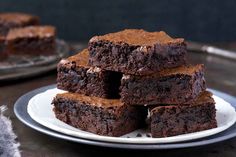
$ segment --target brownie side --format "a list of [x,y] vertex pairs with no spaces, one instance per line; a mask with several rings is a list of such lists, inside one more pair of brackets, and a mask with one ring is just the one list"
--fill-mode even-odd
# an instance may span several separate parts
[[[7,53],[11,54],[20,55],[22,54],[27,55],[50,55],[54,53],[55,53],[56,46],[56,42],[55,40],[56,36],[56,32],[54,31],[46,32],[48,31],[43,31],[44,28],[47,29],[47,27],[34,27],[30,27],[20,28],[11,30],[8,34],[6,38],[6,47]],[[37,29],[41,33],[36,33]]]
[[39,25],[40,21],[39,17],[37,16],[27,14],[19,13],[4,13],[0,14],[0,35],[2,35],[6,36],[10,29],[22,27],[28,26]]
[[7,41],[7,51],[9,54],[20,55],[24,54],[25,55],[50,55],[54,53],[56,48],[55,37],[49,37],[41,38],[36,37],[32,38],[21,38]]
[[7,54],[5,50],[5,37],[1,36],[0,37],[0,60],[5,60],[3,59],[7,58]]
[[216,112],[215,105],[214,101],[208,102],[203,102],[199,104],[187,104],[189,105],[183,104],[181,105],[159,106],[150,110],[150,125],[152,137],[167,137],[172,136],[189,133],[205,130],[217,127],[216,116]]
[[178,104],[186,102],[197,97],[200,93],[206,89],[206,86],[203,67],[202,67],[192,73],[176,73],[160,76],[152,76],[154,77],[146,76],[123,75],[121,82],[120,90],[121,100],[126,104],[144,104],[148,105],[157,104]]
[[57,88],[65,90],[71,92],[83,94],[91,96],[95,96],[105,98],[118,98],[119,96],[119,88],[120,84],[121,74],[115,72],[102,70],[102,69],[94,67],[82,66],[77,65],[75,61],[71,61],[66,60],[62,61],[58,64],[57,72],[58,70],[57,79]]
[[159,43],[155,43],[157,44],[142,46],[144,45],[133,45],[123,42],[114,42],[107,40],[92,38],[89,42],[88,47],[90,54],[89,65],[97,66],[103,69],[122,72],[128,74],[143,75],[152,74],[160,71],[163,69],[176,67],[182,65],[186,64],[186,45],[184,41],[180,39],[175,42]]
[[100,135],[109,136],[114,136],[118,137],[133,131],[141,127],[143,127],[146,114],[146,110],[141,107],[135,107],[123,105],[106,107],[101,105],[102,106],[95,106],[91,104],[97,102],[90,102],[90,104],[88,102],[71,100],[65,97],[60,97],[56,96],[53,101],[55,114],[58,119],[72,126],[80,129],[86,131]]

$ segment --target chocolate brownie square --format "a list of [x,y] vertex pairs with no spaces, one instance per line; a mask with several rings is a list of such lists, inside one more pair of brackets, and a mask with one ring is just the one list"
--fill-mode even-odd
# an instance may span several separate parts
[[121,73],[103,70],[97,67],[91,67],[87,65],[89,56],[88,50],[84,49],[83,51],[73,56],[66,59],[61,60],[58,66],[57,71],[58,69],[57,82],[57,88],[65,90],[71,92],[94,96],[106,98],[119,98],[119,90],[120,82],[122,75]]
[[0,35],[7,35],[8,31],[13,28],[23,27],[25,26],[38,25],[39,23],[39,17],[33,15],[22,13],[0,13]]
[[130,75],[124,74],[121,81],[120,91],[121,99],[125,104],[139,104],[143,105],[144,104],[148,105],[157,104],[177,104],[186,102],[197,97],[200,93],[206,89],[204,74],[204,66],[200,64],[195,66],[189,65],[191,66],[183,66],[171,69],[166,69],[156,74],[139,76],[137,75]]
[[193,100],[188,103],[175,105],[165,106],[160,106],[150,109],[150,125],[152,137],[167,137],[172,136],[189,133],[215,128],[217,127],[216,114],[215,104],[214,99],[210,96],[212,95],[209,91],[204,91],[194,100]]
[[95,97],[90,97],[82,95],[75,93],[65,93],[63,94],[57,94],[52,103],[54,104],[54,110],[56,118],[70,125],[80,129],[86,131],[100,135],[111,136],[121,136],[128,133],[140,128],[145,124],[144,120],[147,115],[147,110],[144,109],[143,106],[136,107],[128,105],[124,105],[119,99],[106,99]]
[[55,53],[55,43],[56,31],[55,27],[51,26],[30,26],[28,27],[12,29],[9,32],[6,38],[7,46],[7,51],[9,54],[22,55],[20,54],[29,55],[50,55],[54,53]]
[[112,33],[101,36],[96,36],[92,38],[89,42],[88,47],[90,54],[89,64],[95,66],[99,67],[103,69],[121,72],[128,74],[143,75],[152,74],[160,71],[167,68],[171,68],[179,66],[184,65],[186,61],[186,45],[184,39],[178,38],[174,39],[169,36],[163,31],[159,32],[148,32],[141,29],[127,29],[116,33]]

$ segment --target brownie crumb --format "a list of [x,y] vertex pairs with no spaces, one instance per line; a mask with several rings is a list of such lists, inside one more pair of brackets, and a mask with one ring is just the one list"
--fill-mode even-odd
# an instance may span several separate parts
[[143,136],[139,133],[135,136],[137,137],[141,137]]

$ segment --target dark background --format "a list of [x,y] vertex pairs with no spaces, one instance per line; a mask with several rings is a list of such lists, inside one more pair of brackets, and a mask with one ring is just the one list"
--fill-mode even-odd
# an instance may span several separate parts
[[151,31],[163,30],[176,37],[183,37],[190,40],[209,42],[236,41],[236,0],[153,0],[97,0],[92,1],[88,0],[84,1],[78,0],[0,0],[0,12],[13,11],[17,11],[31,13],[38,15],[42,18],[42,23],[55,25],[58,29],[58,33],[59,37],[71,41],[86,41],[94,35],[117,31],[126,28],[142,28]]

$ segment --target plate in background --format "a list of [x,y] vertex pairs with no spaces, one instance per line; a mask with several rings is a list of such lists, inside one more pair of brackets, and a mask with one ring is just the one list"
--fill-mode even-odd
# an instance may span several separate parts
[[61,58],[68,56],[70,50],[68,45],[65,41],[57,39],[56,42],[56,51],[54,55],[48,56],[41,56],[29,57],[15,56],[11,57],[5,61],[1,61],[0,64],[0,82],[17,80],[33,76],[39,75],[46,72],[56,69],[57,64]]

